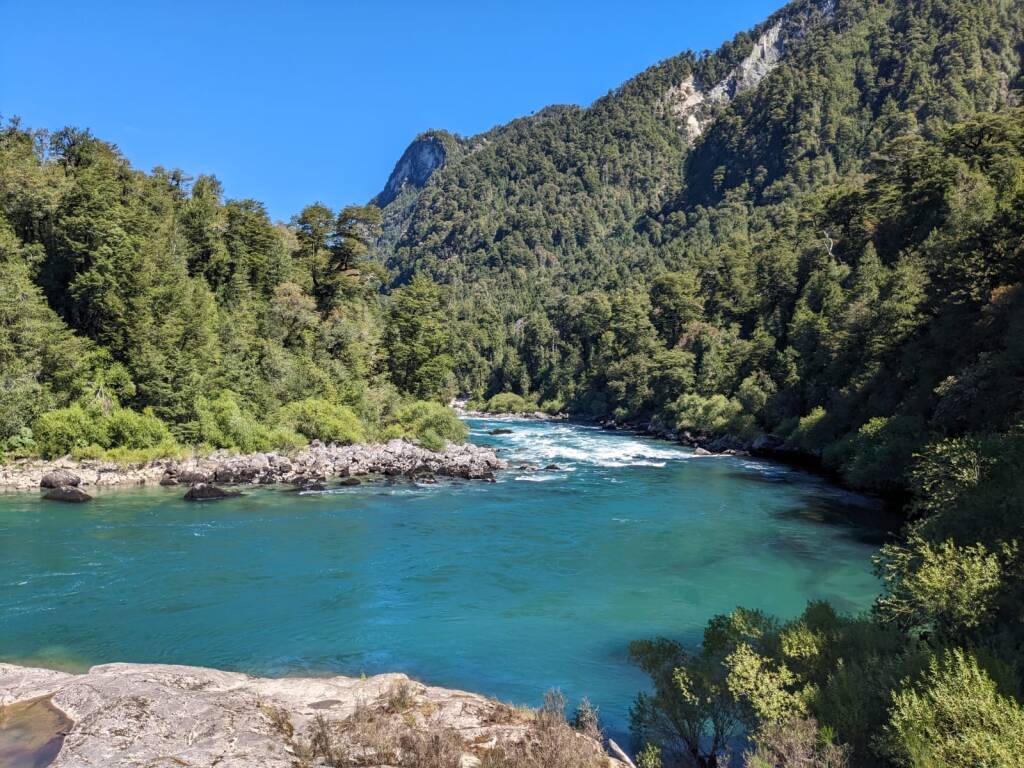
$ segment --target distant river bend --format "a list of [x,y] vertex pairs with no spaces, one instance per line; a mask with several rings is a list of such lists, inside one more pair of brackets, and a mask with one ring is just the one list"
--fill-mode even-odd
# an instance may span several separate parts
[[[626,659],[629,640],[660,635],[695,642],[708,618],[742,604],[789,618],[811,599],[827,598],[843,610],[867,608],[878,589],[868,561],[879,534],[859,523],[870,503],[809,475],[755,459],[695,455],[686,448],[571,423],[472,419],[472,440],[497,446],[511,466],[494,484],[442,481],[434,485],[382,482],[304,495],[254,488],[244,498],[200,505],[182,502],[180,489],[109,490],[87,505],[67,507],[19,493],[0,497],[0,659],[75,669],[110,661],[182,663],[269,675],[402,671],[435,685],[461,688],[534,705],[548,688],[560,687],[571,701],[587,695],[599,708],[608,731],[622,737],[631,700],[646,680]],[[557,470],[519,471],[520,463]],[[499,426],[512,434],[488,435]]]

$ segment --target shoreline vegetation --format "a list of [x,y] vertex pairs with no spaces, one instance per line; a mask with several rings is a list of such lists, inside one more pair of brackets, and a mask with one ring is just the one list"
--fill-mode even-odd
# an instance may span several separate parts
[[[85,765],[146,764],[217,765],[226,768],[310,768],[314,766],[392,766],[396,768],[453,768],[460,765],[500,768],[623,768],[627,766],[605,753],[595,710],[585,703],[568,719],[562,695],[551,691],[540,709],[516,707],[468,692],[424,685],[398,673],[367,677],[305,677],[261,678],[204,668],[153,664],[105,664],[77,674],[0,663],[0,715],[10,716],[11,725],[30,735],[9,759],[63,768]],[[25,704],[35,704],[34,717]]]

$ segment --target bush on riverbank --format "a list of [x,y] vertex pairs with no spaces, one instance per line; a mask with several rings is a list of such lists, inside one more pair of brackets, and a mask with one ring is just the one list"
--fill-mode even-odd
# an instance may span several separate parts
[[365,426],[351,409],[346,406],[334,404],[322,398],[309,398],[290,403],[280,410],[278,416],[279,427],[296,432],[309,439],[319,439],[326,443],[335,443],[345,445],[365,442],[367,438]]
[[535,399],[510,392],[496,394],[486,401],[478,401],[471,405],[477,410],[488,413],[509,413],[516,414],[531,413],[539,409]]
[[46,457],[55,457],[91,449],[94,454],[98,451],[115,448],[131,451],[144,451],[157,448],[172,450],[178,446],[166,425],[149,410],[139,413],[126,408],[116,407],[106,413],[98,407],[75,403],[70,406],[44,413],[35,422],[32,429],[32,440],[35,451]]
[[400,406],[390,419],[391,423],[382,432],[383,439],[404,438],[417,443],[423,447],[435,451],[443,450],[447,442],[464,443],[468,436],[468,430],[464,424],[451,409],[437,403],[422,401],[416,401]]
[[306,444],[306,439],[295,431],[283,426],[272,428],[260,422],[252,412],[242,406],[233,392],[225,391],[213,399],[200,397],[196,408],[198,415],[198,435],[201,441],[215,447],[238,451],[242,453],[250,453],[275,449],[285,450],[298,448]]
[[224,391],[215,397],[198,399],[196,420],[186,430],[195,440],[178,441],[168,426],[149,409],[141,413],[115,405],[104,410],[101,404],[82,401],[40,415],[18,445],[17,455],[51,458],[69,455],[77,459],[99,459],[127,463],[140,463],[161,458],[180,458],[192,452],[206,453],[217,448],[246,454],[274,450],[288,452],[302,448],[311,440],[344,445],[402,438],[434,451],[442,451],[448,442],[461,444],[468,438],[468,430],[451,409],[435,402],[391,400],[368,420],[360,418],[353,408],[320,398],[308,398],[286,404],[273,415],[269,423],[260,420],[232,391]]
[[525,396],[510,392],[504,392],[495,395],[488,399],[471,399],[465,404],[470,410],[494,414],[531,414],[539,411],[551,415],[556,415],[565,412],[565,402],[559,398],[552,398],[539,403],[535,395]]
[[686,394],[681,396],[668,408],[673,417],[676,428],[690,430],[707,435],[727,433],[743,436],[747,436],[756,432],[753,418],[745,412],[742,404],[737,400],[717,394],[707,398],[696,394]]

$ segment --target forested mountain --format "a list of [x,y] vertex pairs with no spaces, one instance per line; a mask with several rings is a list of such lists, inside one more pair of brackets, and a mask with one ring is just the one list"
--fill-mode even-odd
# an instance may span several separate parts
[[1022,10],[1020,2],[799,1],[711,54],[687,53],[660,63],[586,108],[556,107],[462,143],[464,148],[403,199],[401,218],[389,215],[383,254],[399,285],[417,271],[449,285],[463,319],[456,368],[460,388],[480,398],[510,391],[582,413],[741,435],[770,431],[820,455],[857,485],[885,490],[903,489],[910,455],[932,440],[971,429],[1007,429],[1021,412],[1019,359],[1013,345],[1021,271],[1019,193]]

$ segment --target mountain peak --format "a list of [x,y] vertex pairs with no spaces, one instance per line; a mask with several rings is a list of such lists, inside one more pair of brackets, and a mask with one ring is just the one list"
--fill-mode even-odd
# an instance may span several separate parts
[[459,143],[459,139],[446,131],[434,130],[422,133],[413,140],[402,155],[389,177],[384,188],[371,202],[380,207],[385,207],[399,196],[404,189],[410,186],[416,189],[422,188],[434,172],[445,164],[451,148]]

